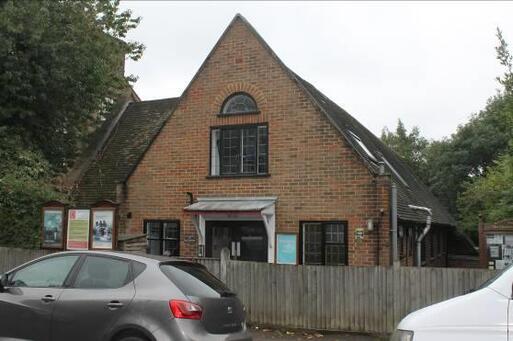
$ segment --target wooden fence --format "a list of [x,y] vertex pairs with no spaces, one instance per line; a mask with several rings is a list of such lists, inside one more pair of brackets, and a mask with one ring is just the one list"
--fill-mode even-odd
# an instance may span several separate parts
[[[291,266],[252,262],[230,261],[225,256],[222,261],[215,259],[194,259],[204,265],[236,292],[246,307],[249,321],[257,324],[296,328],[374,333],[390,333],[401,319],[409,313],[420,308],[466,293],[478,287],[485,281],[495,275],[495,271],[475,269],[433,268],[417,268],[405,267],[397,269],[384,267]],[[0,247],[0,273],[25,262],[48,253],[43,250],[25,250],[5,248]]]
[[0,274],[26,262],[45,255],[52,252],[48,250],[26,249],[10,248],[4,247],[0,247]]
[[399,321],[409,313],[418,309],[471,291],[493,276],[497,272],[488,270],[474,269],[433,268],[417,268],[405,267],[397,269],[386,267],[344,267],[322,266],[290,266],[251,262],[228,261],[225,280],[228,286],[236,292],[247,308],[248,320],[258,324],[297,328],[362,332],[371,333],[391,333]]

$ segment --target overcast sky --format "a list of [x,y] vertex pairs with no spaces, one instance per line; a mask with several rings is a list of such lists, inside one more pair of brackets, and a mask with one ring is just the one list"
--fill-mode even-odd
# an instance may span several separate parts
[[513,45],[513,2],[411,2],[212,2],[168,2],[128,1],[122,3],[122,8],[130,8],[143,22],[128,36],[147,45],[142,60],[127,63],[127,73],[137,75],[136,91],[144,100],[180,96],[234,15],[239,12],[251,23],[286,65],[315,86],[379,136],[383,127],[395,128],[397,119],[401,118],[408,128],[418,125],[423,135],[435,139],[451,135],[458,125],[466,122],[471,114],[480,110],[499,87],[495,79],[503,70],[496,59],[494,47],[498,44],[495,35],[496,27],[500,27],[508,41]]

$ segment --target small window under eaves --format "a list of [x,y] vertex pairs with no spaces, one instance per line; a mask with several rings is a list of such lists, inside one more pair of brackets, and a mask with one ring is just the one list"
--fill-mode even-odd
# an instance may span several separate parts
[[362,141],[359,136],[354,133],[351,131],[349,131],[349,132],[353,138],[353,139],[360,147],[364,152],[368,158],[375,162],[378,162],[377,158],[373,155],[373,154]]

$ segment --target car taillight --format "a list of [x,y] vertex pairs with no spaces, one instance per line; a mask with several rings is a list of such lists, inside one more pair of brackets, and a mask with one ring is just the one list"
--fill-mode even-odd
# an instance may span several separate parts
[[175,318],[183,319],[187,319],[200,320],[202,316],[202,307],[196,304],[187,301],[177,300],[169,300],[169,306],[172,313]]

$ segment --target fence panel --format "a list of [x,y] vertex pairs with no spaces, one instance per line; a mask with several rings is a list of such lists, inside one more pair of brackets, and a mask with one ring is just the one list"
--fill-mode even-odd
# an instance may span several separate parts
[[29,261],[34,259],[48,254],[53,252],[49,250],[31,249],[22,249],[16,248],[0,247],[0,274],[22,264]]
[[227,283],[238,295],[247,308],[248,320],[252,323],[285,327],[379,333],[390,333],[401,319],[409,313],[418,309],[468,292],[496,274],[495,271],[476,269],[420,268],[352,267],[306,266],[292,266],[236,261],[227,261]]

